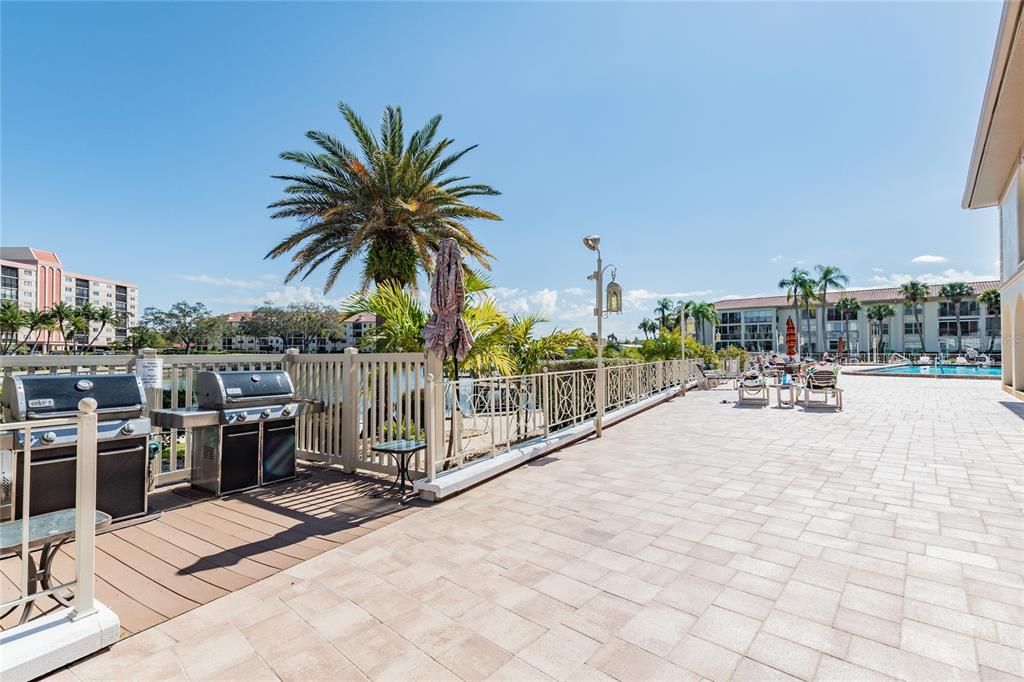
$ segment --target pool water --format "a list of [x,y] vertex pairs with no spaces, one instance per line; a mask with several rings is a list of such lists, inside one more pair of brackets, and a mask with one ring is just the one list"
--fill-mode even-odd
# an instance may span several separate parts
[[930,366],[899,365],[892,367],[870,370],[864,373],[904,375],[909,376],[916,376],[921,375],[925,376],[948,375],[975,376],[984,376],[997,377],[1001,376],[1001,368],[997,367],[965,366],[943,365],[938,367]]

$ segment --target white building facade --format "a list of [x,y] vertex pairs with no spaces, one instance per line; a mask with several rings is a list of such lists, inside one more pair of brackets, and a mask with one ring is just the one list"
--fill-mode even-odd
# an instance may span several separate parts
[[[779,296],[721,300],[715,303],[720,322],[713,329],[705,325],[704,338],[714,340],[716,349],[734,345],[753,351],[785,352],[787,320],[793,319],[802,353],[837,352],[842,337],[844,352],[865,354],[875,351],[879,353],[958,352],[957,323],[955,304],[939,296],[940,285],[930,285],[926,302],[918,305],[916,321],[913,308],[904,304],[898,288],[852,289],[828,293],[827,304],[815,303],[809,313],[802,305],[797,311],[785,295]],[[976,296],[998,287],[998,281],[967,282],[975,294],[960,302],[960,343],[962,348],[972,347],[989,354],[998,355],[1002,349],[1000,308],[980,304]],[[892,306],[894,315],[872,328],[867,316],[868,308],[878,303]],[[859,313],[846,319],[834,306],[840,298],[855,298],[862,304]]]
[[[87,343],[95,339],[94,348],[105,348],[125,339],[128,328],[138,325],[141,312],[138,284],[68,271],[56,253],[28,247],[1,247],[0,252],[0,299],[16,300],[22,310],[50,310],[58,301],[77,307],[87,302],[98,308],[109,306],[121,317],[116,325],[104,327],[93,321],[88,335],[83,334],[76,338],[77,343]],[[43,351],[61,347],[65,339],[57,332],[43,332],[39,337],[38,347]],[[37,336],[34,332],[30,341],[35,342]]]
[[1004,4],[987,86],[982,108],[962,206],[969,209],[998,207],[1000,230],[1000,291],[1003,322],[1002,329],[1002,382],[1005,390],[1024,400],[1024,4],[1019,0],[1008,0]]

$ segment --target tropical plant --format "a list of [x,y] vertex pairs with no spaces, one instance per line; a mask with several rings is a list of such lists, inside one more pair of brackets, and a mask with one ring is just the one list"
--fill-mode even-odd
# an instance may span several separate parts
[[166,346],[166,340],[156,331],[144,325],[138,325],[128,329],[124,343],[131,351],[136,352],[144,348],[162,348]]
[[798,343],[796,347],[800,348],[799,329],[799,309],[802,292],[807,289],[807,283],[813,281],[808,271],[801,268],[794,267],[788,277],[781,279],[778,283],[778,288],[786,290],[787,302],[792,302],[794,311],[794,316],[796,323],[797,339]]
[[7,354],[12,352],[19,345],[20,332],[28,323],[26,312],[19,307],[17,300],[5,299],[0,302],[0,353]]
[[734,345],[730,345],[716,352],[717,353],[721,361],[737,358],[740,360],[740,367],[741,371],[746,367],[749,356],[749,352],[741,347]]
[[799,285],[800,295],[806,314],[805,318],[807,333],[805,341],[807,352],[811,352],[811,320],[815,310],[815,303],[820,295],[817,282],[812,277],[801,281]]
[[709,324],[713,326],[718,323],[718,313],[713,303],[703,302],[691,302],[686,312],[686,317],[694,320],[696,324],[696,330],[697,336],[701,343],[705,342],[704,335],[705,327],[705,323]]
[[218,336],[223,328],[223,319],[214,316],[205,304],[179,301],[166,310],[151,307],[146,309],[143,315],[143,325],[157,332],[169,342],[181,344],[186,354],[197,345],[210,342]]
[[109,306],[103,306],[95,311],[89,321],[101,323],[99,329],[89,342],[86,351],[90,351],[94,347],[95,343],[108,326],[112,326],[119,323],[123,320],[123,315],[117,312]]
[[886,304],[875,304],[868,307],[866,312],[866,316],[872,326],[872,331],[873,343],[875,338],[881,338],[881,333],[882,325],[886,319],[892,318],[895,314],[893,306]]
[[556,330],[545,336],[536,337],[536,325],[547,321],[538,315],[527,315],[522,317],[513,317],[508,326],[508,346],[513,360],[514,374],[531,374],[541,371],[546,361],[565,358],[569,350],[591,345],[591,338],[580,328],[566,331]]
[[64,341],[63,348],[66,353],[68,346],[66,328],[67,322],[76,315],[75,308],[69,304],[63,301],[59,301],[52,306],[50,311],[56,320],[56,330]]
[[672,330],[662,329],[657,337],[643,342],[639,350],[645,361],[670,360],[679,359],[682,355],[681,336],[679,328]]
[[952,282],[944,284],[940,287],[939,296],[946,299],[953,304],[957,336],[957,352],[962,352],[962,331],[960,322],[961,316],[961,302],[968,297],[974,295],[974,289],[964,282]]
[[644,318],[637,327],[644,335],[644,339],[649,339],[658,333],[658,324],[648,318]]
[[668,297],[663,297],[657,301],[654,313],[659,317],[660,323],[660,327],[666,329],[671,329],[669,318],[676,310],[676,305]]
[[842,316],[844,324],[844,334],[846,341],[846,352],[849,354],[852,350],[850,340],[850,318],[856,318],[862,307],[860,301],[852,297],[843,297],[836,302],[834,307]]
[[899,290],[905,304],[911,307],[922,350],[923,353],[925,347],[924,342],[923,327],[920,321],[920,308],[926,300],[928,295],[928,287],[915,279],[900,286]]
[[[986,312],[988,316],[995,316],[999,314],[1000,310],[1001,297],[1000,292],[996,289],[991,289],[981,293],[978,297],[978,301],[986,306]],[[991,353],[994,347],[996,335],[994,326],[989,326],[986,333],[989,339],[989,343],[987,352]]]
[[26,325],[28,329],[26,336],[26,342],[32,333],[36,334],[35,340],[32,343],[31,352],[36,352],[38,348],[43,333],[56,331],[57,327],[57,322],[55,317],[51,311],[32,310],[27,312]]
[[835,266],[818,264],[814,267],[817,274],[816,282],[820,293],[820,299],[823,304],[827,304],[827,294],[830,289],[835,290],[841,290],[845,288],[849,281],[848,277],[842,270]]
[[705,368],[713,368],[719,366],[719,361],[718,356],[712,348],[699,342],[691,337],[686,337],[685,342],[686,359],[698,359],[704,363]]
[[274,219],[299,219],[301,226],[276,245],[265,257],[273,259],[291,253],[292,267],[284,280],[304,279],[323,264],[330,264],[324,290],[329,291],[346,265],[359,256],[363,258],[362,285],[365,290],[371,282],[415,286],[418,271],[430,271],[442,238],[453,237],[465,253],[487,268],[491,254],[473,235],[465,224],[470,219],[500,220],[499,215],[467,203],[466,198],[499,194],[489,185],[465,182],[469,178],[450,173],[454,165],[477,145],[450,153],[452,139],[435,140],[442,116],[434,116],[406,142],[401,108],[387,107],[376,137],[350,107],[340,102],[338,107],[362,155],[349,150],[340,140],[325,132],[311,130],[305,135],[320,148],[317,152],[284,152],[280,158],[303,166],[305,174],[273,176],[288,183],[283,191],[288,197],[271,204]]

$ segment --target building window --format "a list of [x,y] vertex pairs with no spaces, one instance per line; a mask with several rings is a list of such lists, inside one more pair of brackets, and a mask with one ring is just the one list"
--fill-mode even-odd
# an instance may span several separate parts
[[[960,317],[979,316],[979,308],[978,301],[960,301]],[[946,301],[939,302],[939,317],[956,317],[956,307],[952,302]]]
[[89,280],[77,279],[75,281],[75,302],[76,306],[80,306],[88,302],[89,302]]
[[774,313],[769,310],[759,310],[757,311],[744,311],[742,315],[744,323],[769,323],[774,321]]
[[0,299],[11,300],[18,301],[18,269],[14,267],[4,266],[0,269]]
[[921,332],[921,324],[917,323],[910,321],[912,322],[904,322],[904,334],[909,336],[910,335],[919,335]]
[[740,312],[724,312],[719,315],[720,324],[723,325],[739,324],[741,320]]
[[[972,320],[961,320],[960,324],[961,336],[974,336],[978,334],[979,328],[979,321],[976,319]],[[947,337],[957,337],[956,324],[956,320],[941,320],[939,323],[939,335]]]

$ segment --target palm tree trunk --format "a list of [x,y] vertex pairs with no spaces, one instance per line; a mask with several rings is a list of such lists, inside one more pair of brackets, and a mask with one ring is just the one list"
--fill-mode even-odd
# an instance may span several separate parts
[[96,334],[88,344],[86,351],[91,351],[96,341],[100,335],[104,332],[107,325],[104,321]]
[[914,309],[914,313],[915,325],[918,330],[918,334],[921,346],[921,352],[924,353],[925,351],[925,346],[923,332],[923,328],[919,321],[919,314],[918,314],[916,305],[915,303]]

